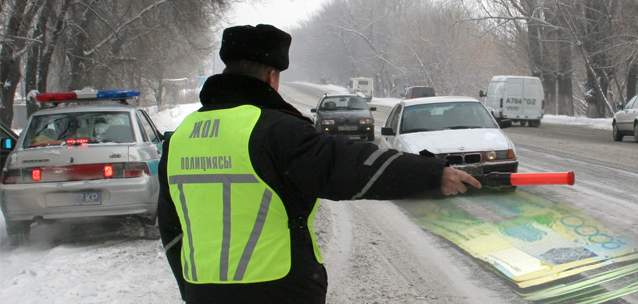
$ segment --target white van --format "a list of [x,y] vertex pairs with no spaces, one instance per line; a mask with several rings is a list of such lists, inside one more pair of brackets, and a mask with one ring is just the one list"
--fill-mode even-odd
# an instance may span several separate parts
[[354,78],[350,78],[348,84],[348,89],[350,94],[358,94],[356,93],[362,94],[366,102],[370,102],[373,96],[374,89],[373,88],[373,84],[374,80],[371,78],[359,77]]
[[480,91],[478,96],[485,97],[485,106],[494,116],[498,120],[508,119],[523,126],[529,122],[529,127],[536,127],[540,126],[542,117],[544,116],[544,93],[541,81],[538,77],[504,75],[505,76],[494,76],[489,85],[487,93]]

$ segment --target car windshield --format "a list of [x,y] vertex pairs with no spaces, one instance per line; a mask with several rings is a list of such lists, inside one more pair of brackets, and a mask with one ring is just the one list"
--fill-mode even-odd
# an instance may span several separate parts
[[25,148],[31,148],[43,146],[60,145],[66,144],[67,140],[72,139],[84,139],[83,143],[94,143],[109,142],[122,143],[134,141],[133,131],[131,127],[131,120],[128,112],[75,112],[71,113],[62,113],[56,114],[35,116],[32,120],[27,132],[23,146]]
[[364,100],[360,97],[356,96],[336,96],[334,97],[327,97],[323,99],[320,106],[320,110],[363,110],[368,109],[368,107]]
[[450,129],[490,128],[499,128],[482,105],[475,102],[459,102],[457,103],[443,103],[415,105],[406,107],[403,114],[401,129],[401,133],[406,133],[430,131],[436,131]]

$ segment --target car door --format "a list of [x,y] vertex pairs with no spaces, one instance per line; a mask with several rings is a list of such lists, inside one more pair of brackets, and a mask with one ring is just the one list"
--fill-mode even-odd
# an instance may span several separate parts
[[616,123],[619,130],[627,132],[633,130],[633,124],[638,114],[638,95],[632,98],[623,109],[616,114]]
[[383,128],[392,128],[394,135],[383,135],[380,141],[381,145],[385,148],[392,149],[399,149],[397,146],[398,142],[400,127],[399,122],[403,107],[401,103],[397,103],[388,117],[388,119],[385,124]]
[[504,88],[503,101],[503,105],[502,112],[504,117],[509,118],[520,118],[524,117],[523,112],[523,97],[524,82],[523,78],[508,78],[505,84]]
[[[628,112],[629,116],[629,127],[631,128],[633,125],[638,119],[638,96],[633,97],[634,101],[631,108]],[[637,136],[638,136],[638,134],[634,135]]]
[[489,85],[487,95],[485,101],[485,105],[489,112],[496,117],[500,117],[502,112],[500,108],[500,101],[502,98],[502,93],[505,82],[501,81],[491,81]]
[[521,105],[522,109],[521,113],[521,118],[529,118],[533,119],[542,116],[543,101],[544,95],[543,88],[539,78],[523,78],[524,82],[523,90],[523,99]]
[[158,165],[162,150],[163,141],[163,137],[154,124],[146,112],[142,110],[137,110],[137,118],[143,134],[143,139],[144,143],[140,147],[148,157],[147,161],[152,175],[157,174]]
[[[17,135],[10,130],[9,128],[5,128],[3,124],[1,127],[0,125],[0,140],[11,139],[14,141],[14,145],[15,145],[15,141],[17,141]],[[1,171],[4,165],[5,161],[12,149],[4,146],[0,147],[0,171]]]

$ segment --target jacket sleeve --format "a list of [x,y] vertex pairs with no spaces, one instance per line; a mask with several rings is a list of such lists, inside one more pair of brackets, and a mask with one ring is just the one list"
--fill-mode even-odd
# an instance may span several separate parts
[[158,202],[158,225],[162,242],[164,247],[168,262],[174,275],[181,293],[182,299],[185,299],[184,294],[184,289],[185,281],[182,274],[181,255],[181,251],[182,243],[181,238],[183,234],[178,214],[177,214],[174,203],[171,197],[167,177],[167,164],[169,140],[163,143],[163,152],[160,161],[158,171],[159,176],[160,190]]
[[446,165],[446,160],[390,150],[383,150],[373,143],[354,142],[344,135],[317,134],[312,124],[298,119],[283,119],[278,123],[274,123],[269,133],[280,135],[268,137],[267,150],[274,151],[276,155],[284,155],[281,162],[285,176],[297,189],[306,195],[334,200],[371,199],[383,200],[390,199],[400,199],[440,188],[443,169]]

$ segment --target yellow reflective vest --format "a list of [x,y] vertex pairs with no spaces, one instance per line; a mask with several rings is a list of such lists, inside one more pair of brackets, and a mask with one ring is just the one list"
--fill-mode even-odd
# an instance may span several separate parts
[[[187,282],[199,284],[252,283],[282,279],[291,269],[291,240],[288,215],[280,197],[255,173],[249,157],[249,138],[262,110],[246,104],[235,108],[193,113],[187,116],[170,139],[167,170],[170,193],[180,219],[183,235],[181,259],[184,278]],[[315,205],[307,224],[313,243],[317,260],[322,262],[313,231],[314,216],[318,204]]]

